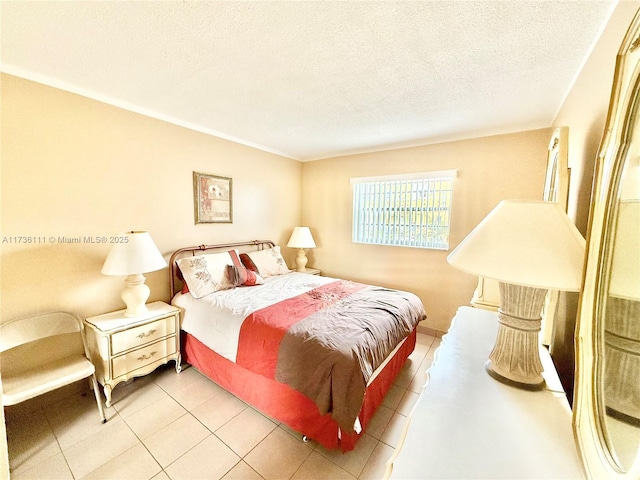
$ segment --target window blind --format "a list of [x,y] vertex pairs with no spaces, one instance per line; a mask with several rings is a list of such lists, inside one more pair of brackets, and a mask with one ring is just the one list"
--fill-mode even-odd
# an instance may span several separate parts
[[458,176],[456,170],[441,171],[379,177],[364,177],[351,179],[353,190],[353,218],[352,241],[358,243],[389,245],[448,250],[451,218],[451,209],[454,179]]

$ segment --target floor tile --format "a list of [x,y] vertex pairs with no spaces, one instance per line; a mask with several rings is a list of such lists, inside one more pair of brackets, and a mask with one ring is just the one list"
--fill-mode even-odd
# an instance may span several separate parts
[[232,468],[223,478],[223,480],[263,480],[263,477],[261,476],[246,463],[243,461],[241,461]]
[[8,424],[12,420],[22,417],[28,416],[36,413],[42,410],[44,406],[41,401],[35,401],[35,398],[27,401],[13,405],[8,406],[4,406],[5,410],[5,420]]
[[407,417],[398,413],[394,413],[387,426],[383,434],[379,440],[394,448],[398,443],[398,441],[404,430],[407,421]]
[[396,385],[392,385],[389,390],[386,394],[381,404],[389,408],[395,410],[400,403],[406,391],[407,390]]
[[21,469],[20,472],[11,472],[11,479],[14,480],[73,480],[73,476],[68,466],[64,456],[61,452],[49,458],[46,461],[40,462],[28,469]]
[[306,459],[300,467],[291,478],[293,480],[355,480],[356,478],[348,473],[320,454],[316,452],[312,452],[310,456]]
[[338,466],[357,478],[363,470],[378,442],[377,439],[365,433],[360,439],[356,445],[355,449],[347,453],[343,453],[338,450],[328,450],[321,446],[314,450],[321,454]]
[[152,381],[152,377],[141,377],[124,384],[120,384],[112,391],[112,405],[118,412],[121,416],[126,417],[147,406],[165,397],[168,394]]
[[249,406],[236,397],[227,392],[222,393],[193,409],[191,413],[212,432],[214,432],[248,407]]
[[431,358],[432,360],[435,356],[435,353],[439,347],[442,342],[442,338],[436,338],[431,345],[426,355],[427,358]]
[[140,439],[145,439],[168,425],[187,413],[186,411],[179,403],[169,396],[167,396],[135,412],[124,419],[129,426]]
[[246,408],[222,427],[215,431],[215,435],[218,437],[236,453],[242,457],[255,447],[259,443],[271,432],[278,426],[267,418],[252,408]]
[[419,333],[418,331],[418,335],[416,338],[416,345],[424,345],[428,347],[430,347],[436,339],[437,337],[431,336],[433,335],[428,335],[424,333]]
[[417,371],[417,368],[413,369],[410,369],[405,365],[398,374],[394,380],[393,384],[402,388],[408,389]]
[[87,475],[81,480],[112,480],[116,479],[139,480],[149,480],[162,471],[160,466],[142,444],[139,443]]
[[207,378],[203,377],[171,393],[172,397],[182,405],[186,409],[190,411],[221,394],[227,392],[215,383]]
[[417,343],[413,352],[409,356],[406,363],[405,362],[405,367],[414,370],[419,366],[422,361],[426,356],[429,350],[429,345]]
[[65,450],[64,454],[68,462],[70,468],[75,478],[81,478],[96,469],[115,458],[139,442],[137,438],[123,421],[119,421],[105,424],[106,428]]
[[62,449],[64,450],[103,430],[113,423],[121,420],[115,408],[104,409],[107,423],[102,423],[93,392],[85,395],[73,395],[46,408],[44,412]]
[[297,441],[306,445],[313,449],[315,449],[319,444],[318,442],[305,436],[301,433],[284,424],[280,424],[279,427],[287,433],[293,438]]
[[434,359],[425,357],[425,358],[418,369],[409,386],[408,389],[419,394],[423,391],[428,379],[428,371]]
[[154,476],[151,480],[171,480],[167,474],[163,469],[158,475]]
[[386,467],[386,463],[393,453],[394,449],[388,445],[380,441],[375,448],[367,464],[359,477],[360,480],[378,480],[384,477]]
[[[98,424],[101,421],[94,393],[89,390],[83,393],[78,393],[70,395],[56,402],[54,402],[44,407],[45,412],[49,421],[54,423],[59,422],[70,416],[78,416],[80,412],[93,413]],[[104,406],[104,398],[101,391],[100,394],[107,420],[112,416],[118,415],[114,409],[106,409]]]
[[219,439],[212,434],[191,449],[169,466],[165,470],[172,480],[186,480],[199,479],[216,480],[221,478],[233,468],[242,459],[237,455]]
[[298,441],[279,427],[272,432],[243,459],[266,480],[287,479],[293,475],[312,452],[312,448],[305,444]]
[[89,381],[86,379],[64,386],[15,405],[6,407],[5,415],[7,419],[11,417],[19,416],[36,412],[65,399],[72,395],[78,395],[89,390]]
[[374,415],[369,421],[364,432],[379,440],[383,434],[394,412],[395,411],[383,405],[380,406]]
[[6,428],[7,432],[9,461],[11,471],[16,474],[34,467],[61,452],[60,447],[50,427],[43,410],[37,410],[29,415],[22,415],[18,417],[7,418]]
[[418,393],[409,390],[406,391],[396,409],[397,413],[399,413],[405,416],[409,416],[413,408],[419,397]]
[[203,378],[203,375],[194,368],[185,365],[179,374],[175,371],[174,363],[169,364],[159,368],[154,373],[154,382],[165,391],[170,394],[187,386]]
[[152,478],[151,480],[171,480],[164,470],[163,470]]
[[166,467],[212,433],[190,414],[186,414],[142,441],[156,460],[163,468]]

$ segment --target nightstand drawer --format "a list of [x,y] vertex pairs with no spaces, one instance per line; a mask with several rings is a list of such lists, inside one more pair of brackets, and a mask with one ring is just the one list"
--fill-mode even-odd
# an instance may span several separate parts
[[116,355],[127,350],[140,346],[175,333],[176,324],[175,317],[172,316],[167,318],[163,319],[124,331],[116,333],[111,336],[111,351],[112,355]]
[[113,378],[117,378],[122,375],[130,373],[138,369],[158,361],[176,352],[176,337],[171,337],[153,344],[117,357],[112,358],[112,364]]

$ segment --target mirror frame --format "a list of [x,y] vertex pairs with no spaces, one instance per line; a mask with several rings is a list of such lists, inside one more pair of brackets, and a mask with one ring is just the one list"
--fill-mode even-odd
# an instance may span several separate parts
[[640,476],[640,450],[628,471],[623,471],[610,451],[602,424],[604,420],[602,416],[601,398],[603,389],[601,374],[603,367],[603,319],[599,316],[602,287],[608,283],[607,266],[610,260],[605,257],[607,242],[606,234],[613,220],[611,213],[616,210],[615,203],[622,169],[627,153],[626,140],[634,106],[633,100],[640,103],[640,10],[635,16],[625,36],[617,56],[611,98],[603,137],[596,160],[595,173],[590,207],[583,286],[577,322],[576,345],[576,375],[573,416],[573,426],[578,448],[588,478],[593,479],[637,480]]

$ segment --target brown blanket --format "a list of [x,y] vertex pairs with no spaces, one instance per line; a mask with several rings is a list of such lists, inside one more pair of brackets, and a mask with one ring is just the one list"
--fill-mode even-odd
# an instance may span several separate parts
[[412,293],[371,286],[362,286],[362,288],[335,301],[314,290],[305,295],[316,295],[319,302],[327,305],[294,324],[286,332],[280,343],[275,378],[301,392],[316,403],[321,414],[330,413],[344,431],[351,432],[361,408],[367,383],[373,373],[398,344],[425,318],[424,308],[418,297]]

